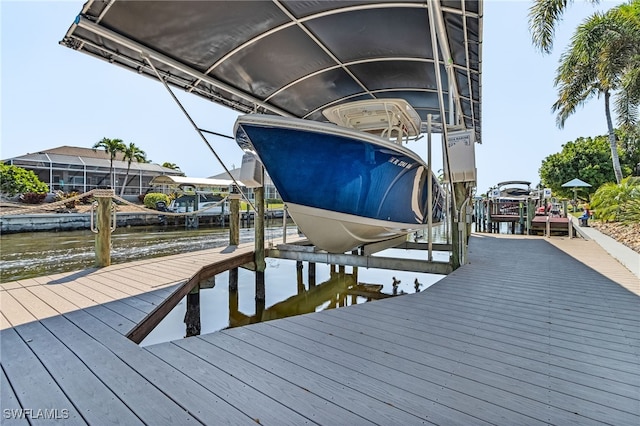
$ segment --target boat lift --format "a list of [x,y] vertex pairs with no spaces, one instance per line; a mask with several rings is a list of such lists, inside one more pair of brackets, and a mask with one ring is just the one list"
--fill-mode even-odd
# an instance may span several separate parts
[[[251,3],[229,1],[184,3],[179,1],[157,2],[153,9],[139,9],[131,2],[115,0],[108,2],[88,0],[64,37],[61,44],[162,82],[222,167],[229,171],[204,135],[210,132],[197,126],[168,86],[176,87],[243,113],[267,113],[316,120],[322,120],[321,111],[327,107],[358,99],[400,97],[407,99],[420,114],[422,130],[430,137],[432,131],[441,132],[444,144],[445,179],[450,187],[450,213],[454,268],[465,262],[467,231],[470,227],[469,202],[476,176],[462,178],[455,175],[455,161],[452,157],[449,132],[468,129],[474,135],[472,144],[481,141],[480,123],[482,20],[482,1],[466,0],[455,3],[433,0],[419,3],[367,1],[345,7],[341,2],[315,3],[283,3],[277,0]],[[346,22],[358,21],[367,32],[367,37],[355,39]],[[226,16],[243,16],[250,25],[230,28]],[[169,26],[182,35],[178,38],[156,31]],[[273,61],[263,58],[266,50]],[[379,54],[363,56],[366,51]],[[389,24],[403,21],[403,26]]]

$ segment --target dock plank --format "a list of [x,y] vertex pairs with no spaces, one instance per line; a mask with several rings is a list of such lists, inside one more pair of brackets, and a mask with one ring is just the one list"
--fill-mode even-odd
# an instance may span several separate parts
[[[164,424],[182,424],[186,421],[199,419],[200,423],[215,420],[220,423],[230,424],[245,423],[251,419],[172,366],[122,336],[85,312],[79,311],[68,314],[65,319],[71,322],[85,333],[100,339],[100,344],[108,346],[107,356],[115,358],[138,376],[146,381],[135,385],[139,389],[142,385],[146,388],[152,387],[153,392],[138,390],[142,399],[131,405],[137,408],[141,404],[147,404],[150,410],[154,411],[154,405],[164,404],[171,408],[170,412],[163,414],[163,418],[153,420],[156,416],[151,412],[142,412],[139,408],[137,413],[146,423],[153,422]],[[180,409],[184,412],[185,417],[180,415]],[[104,374],[108,373],[107,369]]]
[[[332,409],[323,401],[317,404],[313,403],[314,399],[307,396],[302,389],[282,380],[263,380],[261,377],[264,373],[245,361],[199,339],[192,338],[169,345],[163,344],[146,347],[146,349],[185,374],[233,406],[241,407],[245,414],[260,424],[288,425],[296,425],[307,423],[315,418],[322,422],[333,423],[347,422],[351,413]],[[311,419],[307,419],[303,413],[314,413]]]
[[[264,369],[289,381],[293,381],[308,391],[332,402],[336,405],[356,414],[369,422],[386,424],[395,422],[399,424],[410,424],[427,421],[427,418],[414,415],[395,407],[390,401],[396,397],[391,391],[383,389],[374,397],[363,392],[362,388],[349,382],[358,375],[347,369],[343,369],[338,366],[332,365],[330,369],[322,368],[320,372],[308,368],[315,363],[311,354],[305,361],[298,361],[293,351],[284,356],[275,354],[264,346],[276,351],[279,345],[273,345],[273,340],[267,339],[267,343],[256,345],[256,341],[249,338],[256,336],[245,330],[234,329],[228,331],[202,336],[204,340],[255,364]],[[335,395],[340,395],[340,399],[336,399]],[[320,367],[326,367],[325,363]]]
[[[356,372],[373,382],[379,382],[378,386],[385,388],[393,394],[387,402],[405,410],[436,424],[485,424],[478,413],[483,411],[482,402],[467,395],[444,391],[441,385],[428,380],[428,376],[417,374],[414,370],[402,368],[394,369],[397,359],[393,359],[389,364],[383,363],[381,358],[374,355],[370,358],[363,356],[362,351],[367,349],[357,344],[355,352],[342,340],[338,346],[329,345],[323,338],[332,335],[320,332],[315,335],[312,330],[306,328],[305,335],[295,333],[296,324],[282,324],[277,321],[264,323],[264,327],[254,327],[247,330],[267,336],[283,344],[282,350],[290,351],[294,348],[298,348],[302,351],[313,354],[327,361],[323,363],[311,362],[315,359],[309,356],[308,365],[321,364],[339,365]],[[376,386],[370,385],[360,389],[369,394],[377,393]],[[473,411],[472,415],[456,409],[455,406],[464,406]],[[447,403],[455,399],[455,404]],[[380,342],[370,343],[375,346]],[[337,374],[341,374],[339,368]],[[308,357],[304,354],[303,359]]]
[[[88,423],[122,425],[142,424],[139,418],[100,380],[90,371],[82,361],[75,356],[59,339],[66,330],[56,329],[54,334],[38,321],[18,326],[15,330],[28,345],[70,400]],[[104,403],[109,400],[109,404]]]
[[[548,414],[558,407],[553,406],[561,401],[565,401],[564,410],[556,412],[553,418],[560,419],[564,416],[563,422],[576,422],[576,416],[565,408],[574,405],[580,405],[582,416],[590,416],[598,422],[606,422],[608,418],[617,417],[624,420],[624,412],[632,412],[633,405],[637,403],[632,393],[625,395],[613,395],[597,390],[590,386],[578,386],[574,381],[571,385],[576,396],[564,394],[551,389],[548,367],[544,364],[538,364],[542,369],[538,371],[531,368],[527,369],[521,368],[521,362],[516,363],[517,369],[508,369],[509,363],[515,360],[498,354],[492,358],[491,353],[480,348],[473,348],[471,344],[460,345],[457,353],[449,351],[439,352],[435,345],[450,343],[432,338],[418,329],[411,330],[401,323],[395,328],[389,327],[388,333],[376,330],[375,337],[365,331],[354,332],[334,324],[360,324],[362,329],[372,320],[366,317],[359,321],[353,310],[343,310],[334,312],[339,317],[333,322],[333,316],[324,316],[323,319],[331,322],[324,328],[325,338],[340,336],[347,341],[357,343],[361,346],[371,346],[373,351],[384,349],[384,358],[391,357],[388,361],[405,358],[409,360],[416,359],[421,363],[431,359],[431,364],[448,373],[454,372],[452,377],[460,376],[478,383],[484,384],[549,405],[545,411]],[[375,340],[375,346],[366,340],[381,336],[383,341]],[[463,389],[470,390],[474,387],[462,381]],[[301,317],[300,322],[306,325],[316,325]],[[412,366],[412,371],[422,371],[422,366]],[[333,344],[344,349],[346,343],[338,342]],[[319,335],[304,329],[304,335]],[[359,355],[366,357],[369,353],[361,350]],[[402,335],[405,330],[405,341],[396,338]],[[511,408],[515,398],[509,398]],[[421,372],[422,377],[427,376],[428,372]],[[435,358],[429,358],[430,354],[437,354]],[[427,322],[423,328],[431,328]],[[594,376],[594,383],[600,380]],[[587,422],[583,417],[581,424]],[[437,379],[441,382],[445,377]],[[633,419],[633,415],[625,420]],[[292,326],[287,324],[288,330]],[[387,342],[386,339],[395,339]],[[586,413],[591,408],[591,413]]]
[[196,422],[196,419],[176,403],[170,400],[146,378],[111,351],[104,345],[102,336],[98,335],[101,341],[95,340],[94,336],[79,328],[77,323],[72,322],[66,317],[81,318],[90,321],[90,317],[81,311],[76,311],[65,315],[45,319],[41,322],[71,351],[90,369],[92,373],[114,393],[118,399],[132,409],[137,417],[147,424],[183,424],[189,422]]
[[32,314],[13,296],[11,292],[7,291],[0,298],[0,309],[8,322],[8,325],[15,326],[32,321],[36,320],[36,317]]
[[[305,351],[325,358],[333,364],[340,364],[352,370],[359,368],[361,375],[370,375],[370,382],[380,382],[383,387],[391,386],[395,395],[401,397],[403,393],[420,395],[420,399],[414,396],[416,407],[424,406],[430,395],[437,395],[438,403],[448,407],[465,407],[465,411],[473,413],[476,419],[466,421],[476,424],[482,421],[489,423],[497,419],[500,424],[544,424],[545,420],[538,417],[541,412],[555,411],[545,401],[541,402],[531,398],[524,398],[508,390],[501,389],[493,383],[479,380],[477,376],[465,376],[456,371],[461,368],[456,361],[440,359],[438,364],[429,362],[429,358],[423,356],[418,362],[401,356],[401,351],[388,352],[374,349],[385,342],[373,336],[362,337],[357,341],[341,339],[331,333],[332,328],[328,328],[322,335],[322,339],[308,343],[308,339],[300,339],[296,336],[279,332],[280,338],[286,338],[289,345],[295,345]],[[497,399],[509,404],[489,403],[483,400],[481,396],[487,393],[504,396]],[[445,418],[437,420],[438,424],[448,423],[452,420]],[[566,416],[565,421],[576,421],[576,416]],[[546,399],[547,393],[543,388],[539,393]],[[403,402],[404,407],[410,406],[411,402]],[[554,413],[558,419],[563,413],[559,412]],[[457,413],[456,417],[461,418],[464,413]],[[512,385],[516,387],[520,384],[518,380]],[[365,350],[361,349],[369,345],[371,349]],[[351,364],[345,364],[347,359],[351,360]],[[274,333],[269,329],[269,335]],[[340,349],[337,355],[335,349]],[[350,354],[349,358],[343,352]],[[366,387],[363,392],[369,392]],[[401,344],[395,344],[401,348]]]
[[[22,408],[26,410],[25,415],[38,414],[40,410],[58,410],[62,415],[62,410],[66,410],[67,415],[57,421],[61,424],[78,425],[86,424],[85,420],[46,369],[38,358],[21,338],[15,329],[0,330],[0,344],[2,348],[2,356],[0,363]],[[48,422],[43,418],[28,419],[30,423],[39,424]]]
[[21,407],[5,373],[3,368],[0,368],[0,413],[2,413],[2,425],[19,426],[28,426],[29,424],[26,418],[20,416],[22,407]]

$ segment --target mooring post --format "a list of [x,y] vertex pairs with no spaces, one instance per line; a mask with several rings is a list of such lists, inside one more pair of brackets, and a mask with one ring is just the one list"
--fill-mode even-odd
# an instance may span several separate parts
[[[111,238],[111,234],[115,227],[115,216],[113,225],[111,224],[112,210],[112,197],[114,194],[114,190],[94,190],[94,196],[97,200],[96,228],[91,230],[96,233],[95,242],[95,266],[100,267],[110,266],[111,262],[110,256]],[[93,220],[93,211],[90,216]]]
[[200,288],[197,284],[187,295],[187,302],[186,311],[184,319],[184,322],[186,326],[186,333],[185,337],[188,337],[200,335],[201,331],[200,310]]
[[239,235],[240,219],[240,194],[234,193],[229,194],[230,206],[229,234],[229,245],[235,246],[239,245],[240,241]]

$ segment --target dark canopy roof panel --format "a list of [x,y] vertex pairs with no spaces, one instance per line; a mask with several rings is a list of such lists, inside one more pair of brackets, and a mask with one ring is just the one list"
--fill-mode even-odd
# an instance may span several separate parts
[[[284,115],[323,121],[322,108],[344,102],[376,98],[404,98],[416,109],[424,121],[431,113],[437,128],[441,122],[442,104],[447,123],[476,129],[476,140],[480,141],[482,1],[458,0],[407,1],[283,1],[111,1],[89,0],[69,29],[61,44],[157,79],[153,67],[170,84],[244,113],[254,112]],[[434,53],[438,59],[439,71],[435,68]]]

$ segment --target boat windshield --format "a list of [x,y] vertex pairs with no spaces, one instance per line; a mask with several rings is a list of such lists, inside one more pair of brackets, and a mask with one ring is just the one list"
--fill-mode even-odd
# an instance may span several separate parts
[[345,103],[328,108],[323,111],[323,115],[330,121],[340,126],[350,128],[369,133],[388,139],[395,140],[398,144],[419,138],[421,123],[420,117],[410,104],[403,99],[387,99],[385,100],[370,100]]

